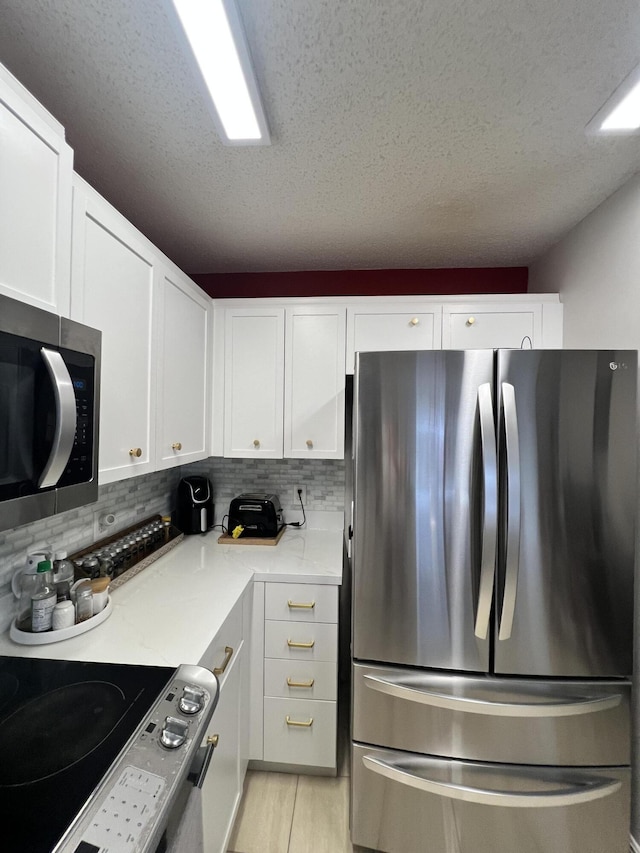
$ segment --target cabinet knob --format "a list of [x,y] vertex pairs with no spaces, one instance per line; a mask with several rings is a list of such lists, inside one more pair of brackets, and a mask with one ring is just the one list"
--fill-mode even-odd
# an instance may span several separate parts
[[260,446],[260,442],[259,439],[254,439],[253,443],[254,447],[258,448]]
[[172,449],[176,451],[178,451],[182,450],[182,444],[179,442],[174,442],[172,445]]
[[418,317],[413,317],[410,321],[410,325],[413,326],[418,326],[420,321]]
[[130,456],[137,458],[141,457],[142,453],[142,449],[140,448],[131,448],[129,452]]
[[313,449],[313,441],[310,439],[309,438],[306,442],[307,447],[311,449],[312,447]]
[[475,317],[471,316],[467,319],[466,324],[467,326],[471,326],[474,325],[476,321]]

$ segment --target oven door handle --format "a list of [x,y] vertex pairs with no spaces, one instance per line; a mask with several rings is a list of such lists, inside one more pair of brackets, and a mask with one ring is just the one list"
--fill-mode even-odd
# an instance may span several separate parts
[[197,753],[190,771],[188,777],[195,787],[201,789],[203,786],[214,751],[219,742],[219,735],[215,734],[207,737],[206,745],[200,747]]
[[38,483],[38,488],[45,488],[55,486],[64,472],[73,448],[76,428],[76,400],[71,377],[62,356],[59,352],[42,347],[41,354],[51,380],[54,391],[56,414],[56,423],[53,444],[49,458]]

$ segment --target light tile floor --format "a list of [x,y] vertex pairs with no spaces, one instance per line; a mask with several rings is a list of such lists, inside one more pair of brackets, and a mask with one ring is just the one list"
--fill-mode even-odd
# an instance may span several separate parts
[[349,836],[349,743],[348,724],[340,722],[338,736],[338,777],[309,776],[257,771],[248,771],[245,783],[244,793],[228,849],[229,853],[361,853],[365,853],[365,849],[351,844]]

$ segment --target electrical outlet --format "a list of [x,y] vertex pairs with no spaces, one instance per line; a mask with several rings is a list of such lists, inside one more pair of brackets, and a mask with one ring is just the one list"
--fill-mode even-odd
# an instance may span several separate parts
[[[307,499],[307,491],[305,486],[296,486],[293,491],[293,505],[296,509],[300,507],[300,500],[305,506]],[[300,496],[298,493],[300,490]]]
[[115,513],[103,510],[94,512],[94,540],[102,539],[114,531],[117,523],[117,517]]

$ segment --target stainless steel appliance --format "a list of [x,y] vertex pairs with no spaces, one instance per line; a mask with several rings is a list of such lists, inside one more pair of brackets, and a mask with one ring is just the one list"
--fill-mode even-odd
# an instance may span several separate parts
[[191,534],[206,533],[214,524],[214,508],[212,487],[209,479],[203,476],[189,476],[181,479],[178,485],[177,506],[177,526],[184,534]]
[[114,853],[159,853],[171,847],[189,794],[204,779],[215,743],[201,745],[219,696],[216,676],[201,667],[183,665],[177,669],[6,657],[0,659],[0,798],[4,831],[23,853],[97,853],[108,850]]
[[390,853],[618,853],[628,850],[630,799],[630,674],[632,670],[633,579],[636,502],[636,352],[485,350],[359,354],[356,376],[353,575],[352,840],[356,844]]
[[279,498],[276,494],[258,494],[253,493],[239,495],[231,501],[229,510],[228,523],[227,527],[231,532],[238,524],[244,528],[242,536],[247,537],[262,537],[266,538],[275,537],[284,526],[282,509]]
[[0,295],[0,499],[0,531],[98,500],[98,438],[101,335],[98,331],[4,296]]

